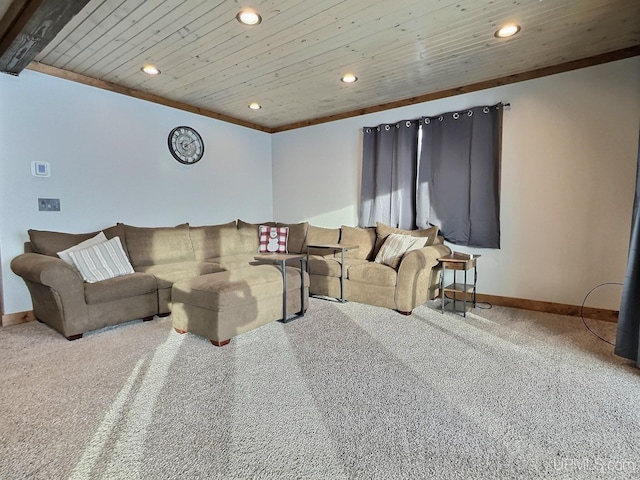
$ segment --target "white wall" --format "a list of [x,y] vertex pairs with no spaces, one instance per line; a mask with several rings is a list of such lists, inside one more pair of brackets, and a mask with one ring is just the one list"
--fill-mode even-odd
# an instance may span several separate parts
[[[15,77],[0,74],[0,222],[1,282],[4,314],[32,309],[30,299],[22,280],[9,271],[10,259],[21,252],[29,228],[83,233],[121,222],[143,226],[170,225],[188,221],[195,225],[221,223],[238,217],[255,222],[273,218],[289,222],[308,220],[315,225],[332,227],[357,224],[361,153],[361,127],[504,101],[513,104],[504,121],[502,184],[502,249],[474,251],[483,255],[479,263],[479,291],[483,293],[579,305],[588,291],[601,282],[622,281],[626,265],[640,123],[640,57],[506,86],[271,135],[29,71]],[[169,130],[180,124],[194,126],[205,140],[205,157],[196,165],[184,166],[172,159],[165,144]],[[621,288],[604,286],[590,297],[587,306],[618,309]],[[37,197],[60,197],[62,212],[37,212]],[[50,161],[52,177],[35,179],[30,173],[31,160]]]
[[[478,291],[487,294],[579,305],[591,289],[602,282],[622,282],[626,266],[637,161],[638,137],[640,125],[640,56],[630,59],[496,88],[276,134],[272,138],[274,217],[292,222],[306,220],[317,226],[357,225],[361,156],[362,127],[408,119],[502,101],[511,103],[511,109],[504,114],[501,203],[502,248],[498,250],[455,248],[480,254]],[[586,306],[619,310],[621,286],[604,286],[589,296]]]
[[[72,232],[89,232],[120,222],[141,226],[167,226],[187,221],[194,225],[223,223],[238,218],[253,222],[272,219],[271,138],[268,134],[26,70],[17,77],[0,74],[0,242],[2,254],[2,280],[5,314],[32,309],[31,301],[23,281],[9,270],[10,260],[22,251],[28,228]],[[173,127],[188,124],[200,132],[205,143],[205,155],[199,163],[189,166],[174,161],[167,148],[167,137]],[[37,197],[60,198],[61,212],[37,212]],[[34,160],[48,161],[51,166],[51,178],[38,178],[31,176],[30,163]]]

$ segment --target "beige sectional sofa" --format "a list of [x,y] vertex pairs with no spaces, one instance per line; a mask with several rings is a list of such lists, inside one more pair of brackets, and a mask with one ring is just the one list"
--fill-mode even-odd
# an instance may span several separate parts
[[[437,227],[411,231],[394,228],[378,223],[376,227],[363,228],[344,226],[335,229],[331,229],[308,226],[307,244],[336,244],[348,246],[358,245],[357,249],[349,250],[344,253],[344,299],[397,310],[408,315],[416,307],[437,296],[439,292],[440,267],[437,258],[451,253],[450,249],[443,244],[443,238],[439,237]],[[341,291],[340,279],[341,275],[341,257],[338,251],[328,253],[325,249],[312,249],[308,265],[312,294],[339,298]],[[388,236],[393,233],[410,235],[427,239],[427,246],[406,253],[396,268],[374,261]]]
[[[251,267],[258,250],[258,225],[239,220],[220,225],[192,226],[186,223],[172,227],[139,227],[119,223],[103,230],[107,239],[118,238],[135,272],[92,283],[85,282],[77,269],[59,258],[57,253],[95,236],[98,232],[74,234],[47,231],[29,230],[29,241],[25,245],[25,253],[11,260],[12,271],[23,278],[30,292],[35,317],[57,330],[70,339],[78,338],[88,331],[137,319],[151,319],[155,315],[169,314],[171,310],[171,291],[174,283],[212,273]],[[413,308],[438,295],[439,269],[437,258],[451,252],[437,235],[437,229],[402,231],[380,224],[375,228],[359,228],[344,226],[332,229],[313,226],[304,222],[293,224],[276,224],[289,227],[288,252],[307,254],[308,245],[332,243],[359,247],[346,252],[344,264],[344,291],[345,299],[394,309],[409,314]],[[340,294],[340,255],[332,251],[309,249],[309,293],[337,298]],[[406,253],[397,268],[373,261],[390,233],[400,233],[427,238],[427,246]]]

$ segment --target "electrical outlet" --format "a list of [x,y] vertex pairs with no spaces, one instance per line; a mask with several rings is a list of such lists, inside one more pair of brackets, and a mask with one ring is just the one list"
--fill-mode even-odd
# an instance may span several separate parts
[[38,198],[38,211],[60,211],[60,199],[44,198]]

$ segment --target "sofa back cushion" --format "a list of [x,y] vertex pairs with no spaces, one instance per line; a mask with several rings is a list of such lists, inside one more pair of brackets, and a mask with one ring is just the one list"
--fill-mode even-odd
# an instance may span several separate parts
[[356,258],[368,260],[371,260],[376,241],[376,231],[375,227],[369,227],[363,228],[357,227],[353,227],[342,225],[340,239],[339,243],[343,245],[356,245],[360,248],[345,252],[345,257],[350,258]]
[[242,221],[238,218],[237,222],[238,236],[237,254],[248,253],[254,253],[257,255],[259,251],[259,225],[276,226],[276,222],[264,222],[255,224]]
[[189,230],[196,260],[210,259],[240,253],[239,248],[239,234],[235,220],[224,224],[204,226],[192,227]]
[[[28,234],[30,239],[31,249],[34,253],[57,257],[57,252],[66,250],[97,235],[101,231],[96,231],[88,233],[75,234],[60,232],[29,229]],[[123,225],[119,223],[111,227],[102,230],[108,240],[118,236],[126,253],[126,243]]]
[[305,241],[308,229],[308,222],[294,223],[286,223],[276,222],[277,227],[288,227],[288,253],[306,253]]
[[191,261],[195,260],[195,256],[189,233],[189,225],[185,223],[174,227],[139,227],[124,225],[126,242],[129,257],[134,268],[143,266],[178,262]]
[[439,231],[439,227],[435,226],[425,229],[409,230],[392,227],[377,221],[376,230],[376,242],[373,254],[373,258],[375,258],[381,247],[388,236],[392,233],[410,235],[416,237],[426,237],[427,239],[425,246],[432,245],[436,239]]
[[[307,245],[318,244],[338,244],[340,236],[340,228],[327,228],[308,225],[307,236],[303,246],[303,253],[306,253],[307,249]],[[309,254],[325,256],[334,254],[332,251],[324,249],[315,249],[311,248]]]

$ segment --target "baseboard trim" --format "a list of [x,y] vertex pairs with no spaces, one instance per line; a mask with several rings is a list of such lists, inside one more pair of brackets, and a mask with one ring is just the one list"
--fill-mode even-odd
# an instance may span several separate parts
[[[550,302],[492,295],[482,294],[478,293],[475,299],[479,302],[487,302],[496,305],[521,309],[571,316],[581,317],[581,307],[572,305]],[[619,311],[611,310],[597,308],[583,307],[582,316],[586,318],[606,321],[616,323],[618,320]]]
[[36,320],[32,310],[28,311],[20,312],[15,313],[2,315],[0,323],[2,327],[20,324],[25,323]]
[[[581,317],[581,307],[567,304],[533,300],[519,298],[491,295],[478,293],[476,297],[477,302],[487,302],[494,305],[516,308],[526,310],[537,311],[577,317]],[[619,312],[614,310],[586,307],[585,306],[582,313],[585,318],[600,320],[617,323]],[[33,311],[24,311],[24,312],[2,315],[0,326],[4,327],[7,326],[21,324],[36,320]]]

